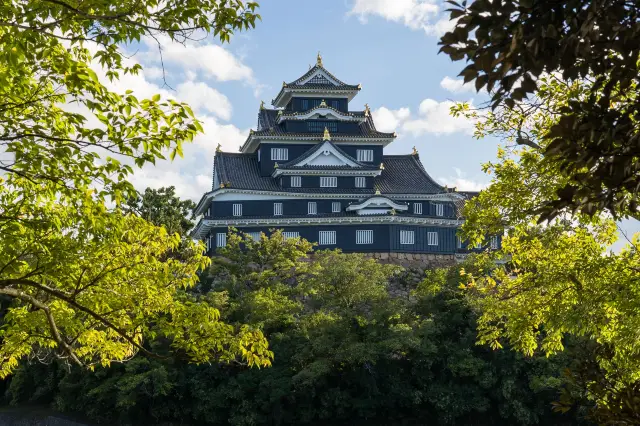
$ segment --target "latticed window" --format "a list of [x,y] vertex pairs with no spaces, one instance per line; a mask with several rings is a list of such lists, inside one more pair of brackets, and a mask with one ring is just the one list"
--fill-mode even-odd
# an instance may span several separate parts
[[251,239],[254,241],[259,241],[261,237],[261,233],[259,232],[248,232],[250,233],[246,233],[247,238]]
[[320,177],[320,187],[337,187],[337,177]]
[[366,186],[366,178],[364,177],[355,177],[355,187],[358,188],[365,188]]
[[400,244],[414,244],[415,240],[415,236],[414,231],[401,230],[400,233]]
[[271,148],[271,160],[280,161],[284,160],[288,160],[288,149],[286,148]]
[[316,75],[306,83],[310,84],[331,85],[332,84],[325,76],[321,75]]
[[460,236],[457,236],[457,248],[460,249],[462,248],[462,240]]
[[301,176],[291,176],[291,187],[301,187]]
[[285,240],[287,240],[293,238],[299,238],[299,232],[282,232],[282,235]]
[[316,133],[320,133],[324,132],[325,127],[332,133],[338,133],[338,125],[336,121],[327,121],[315,120],[311,120],[307,122],[307,128],[308,132]]
[[319,242],[318,240],[319,245],[335,245],[336,243],[336,231],[319,231]]
[[371,230],[357,230],[356,233],[356,244],[372,244],[373,242],[373,231]]
[[361,162],[373,162],[373,150],[369,149],[360,149],[358,150],[357,151],[357,160]]
[[340,104],[338,100],[331,100],[330,102],[330,106],[335,109],[339,109]]
[[339,202],[332,202],[332,211],[333,213],[337,213],[341,212],[341,203]]
[[222,247],[226,246],[226,243],[227,237],[226,233],[217,233],[216,238],[216,246],[218,247]]
[[317,203],[315,202],[309,202],[308,205],[308,214],[317,214]]
[[274,210],[273,212],[274,216],[282,215],[283,213],[283,203],[274,203],[273,208],[274,206]]
[[490,241],[490,248],[494,250],[498,249],[498,237],[496,236],[491,236]]
[[444,205],[442,204],[435,204],[435,210],[436,216],[444,216]]
[[413,213],[416,214],[422,214],[422,203],[414,203],[413,206]]
[[427,235],[427,241],[428,245],[432,245],[437,246],[438,244],[438,233],[436,232],[428,232]]
[[242,216],[242,204],[233,204],[233,216]]

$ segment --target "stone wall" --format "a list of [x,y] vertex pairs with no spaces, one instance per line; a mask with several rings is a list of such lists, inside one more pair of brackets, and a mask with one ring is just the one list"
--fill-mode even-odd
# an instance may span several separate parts
[[422,270],[443,267],[448,267],[456,264],[456,259],[454,254],[435,254],[413,253],[389,253],[384,252],[380,253],[362,253],[367,257],[378,259],[382,263],[387,263],[399,265],[409,269],[420,269]]

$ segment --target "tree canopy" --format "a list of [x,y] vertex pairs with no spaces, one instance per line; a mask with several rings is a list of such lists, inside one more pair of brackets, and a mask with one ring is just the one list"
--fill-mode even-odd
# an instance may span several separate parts
[[[515,140],[517,144],[542,146],[543,162],[557,164],[557,171],[568,179],[556,191],[556,198],[538,200],[537,206],[541,220],[554,217],[564,211],[578,211],[592,215],[607,210],[616,217],[638,216],[638,196],[640,189],[640,147],[638,85],[640,78],[638,63],[640,56],[640,5],[636,2],[621,0],[506,0],[500,1],[476,0],[470,3],[451,1],[451,18],[456,20],[454,29],[443,36],[440,42],[442,51],[454,60],[466,60],[468,64],[460,73],[465,82],[473,82],[477,90],[486,89],[492,97],[492,107],[504,106],[512,108],[540,89],[540,78],[549,74],[558,74],[567,82],[581,82],[585,95],[573,98],[550,112],[559,118],[538,137],[546,143],[542,145],[520,132]],[[532,98],[525,106],[531,111],[543,107]],[[513,129],[520,129],[517,122]]]
[[[104,67],[108,80],[141,70],[139,65],[127,66],[122,46],[149,37],[168,36],[171,40],[184,41],[195,35],[215,34],[224,43],[234,31],[255,26],[257,4],[238,0],[132,1],[119,2],[46,0],[38,2],[3,2],[0,6],[0,169],[0,296],[7,298],[0,348],[0,377],[11,373],[19,362],[27,358],[46,359],[54,354],[74,363],[89,366],[127,360],[140,351],[151,355],[145,339],[163,336],[180,355],[197,363],[220,359],[268,366],[272,355],[261,332],[248,326],[223,324],[218,310],[183,290],[195,286],[198,271],[210,264],[198,242],[181,242],[184,220],[166,227],[156,226],[144,219],[144,210],[128,214],[122,203],[136,204],[137,193],[128,179],[134,169],[162,158],[180,156],[183,145],[203,129],[187,105],[171,100],[136,98],[131,91],[114,93],[97,76],[94,67]],[[171,199],[172,193],[149,194]],[[168,256],[179,249],[182,256]]]
[[[479,241],[486,235],[506,231],[500,252],[480,254],[475,260],[483,265],[490,259],[504,261],[494,267],[464,273],[467,280],[465,286],[479,314],[478,324],[479,342],[498,348],[506,343],[529,356],[540,351],[550,355],[564,351],[567,336],[583,336],[596,344],[593,362],[602,380],[585,382],[586,390],[602,409],[618,401],[632,402],[633,398],[620,398],[620,393],[637,387],[640,376],[637,359],[640,355],[640,345],[635,337],[640,329],[640,300],[639,293],[640,263],[638,235],[631,238],[626,248],[617,253],[610,252],[609,247],[617,239],[615,222],[609,216],[565,213],[546,223],[539,224],[542,214],[536,208],[543,200],[554,200],[569,178],[562,174],[557,163],[545,161],[544,150],[549,141],[541,137],[562,118],[549,112],[585,93],[585,82],[568,83],[558,77],[546,76],[539,80],[536,101],[540,107],[531,113],[519,101],[512,107],[500,107],[481,116],[461,103],[453,112],[477,119],[476,136],[497,135],[503,137],[506,145],[499,150],[497,161],[484,164],[484,170],[492,176],[491,184],[464,207],[465,223],[462,228],[464,236],[472,241]],[[540,146],[518,145],[516,140],[522,131]]]

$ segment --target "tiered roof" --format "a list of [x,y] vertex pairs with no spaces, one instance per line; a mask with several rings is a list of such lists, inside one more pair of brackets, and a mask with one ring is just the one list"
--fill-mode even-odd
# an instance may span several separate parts
[[344,93],[350,100],[361,90],[361,84],[353,85],[345,83],[340,80],[323,67],[322,58],[318,53],[316,64],[312,67],[303,75],[297,79],[289,83],[284,82],[280,91],[276,97],[271,101],[274,106],[282,107],[288,102],[288,96],[292,91],[299,92],[313,92],[317,91],[337,93]]

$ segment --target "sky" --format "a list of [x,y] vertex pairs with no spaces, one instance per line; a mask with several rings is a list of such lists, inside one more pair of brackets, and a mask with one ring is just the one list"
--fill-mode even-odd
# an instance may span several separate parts
[[[205,132],[184,149],[184,158],[160,162],[136,172],[133,181],[138,189],[174,185],[179,196],[197,201],[211,188],[212,161],[217,144],[225,151],[237,151],[251,128],[255,129],[261,99],[269,106],[284,82],[290,82],[305,73],[321,53],[325,68],[347,84],[362,84],[362,90],[350,103],[350,110],[362,110],[366,102],[371,108],[377,128],[382,131],[396,131],[399,137],[384,150],[388,154],[410,153],[414,145],[427,171],[439,182],[463,190],[481,190],[491,179],[481,171],[482,163],[494,159],[499,141],[491,138],[478,140],[473,137],[473,123],[463,118],[452,118],[448,111],[455,102],[465,101],[477,106],[486,100],[456,76],[464,65],[438,53],[437,39],[450,27],[444,2],[439,0],[327,0],[320,2],[309,0],[261,0],[259,9],[262,19],[253,30],[236,33],[229,44],[222,45],[212,37],[182,45],[161,38],[162,54],[154,40],[143,40],[140,45],[127,47],[132,55],[129,61],[141,63],[144,70],[139,76],[127,76],[112,84],[114,89],[120,91],[132,88],[138,96],[149,97],[156,93],[189,103],[204,126]],[[629,234],[640,230],[638,221],[626,221],[622,226]]]

